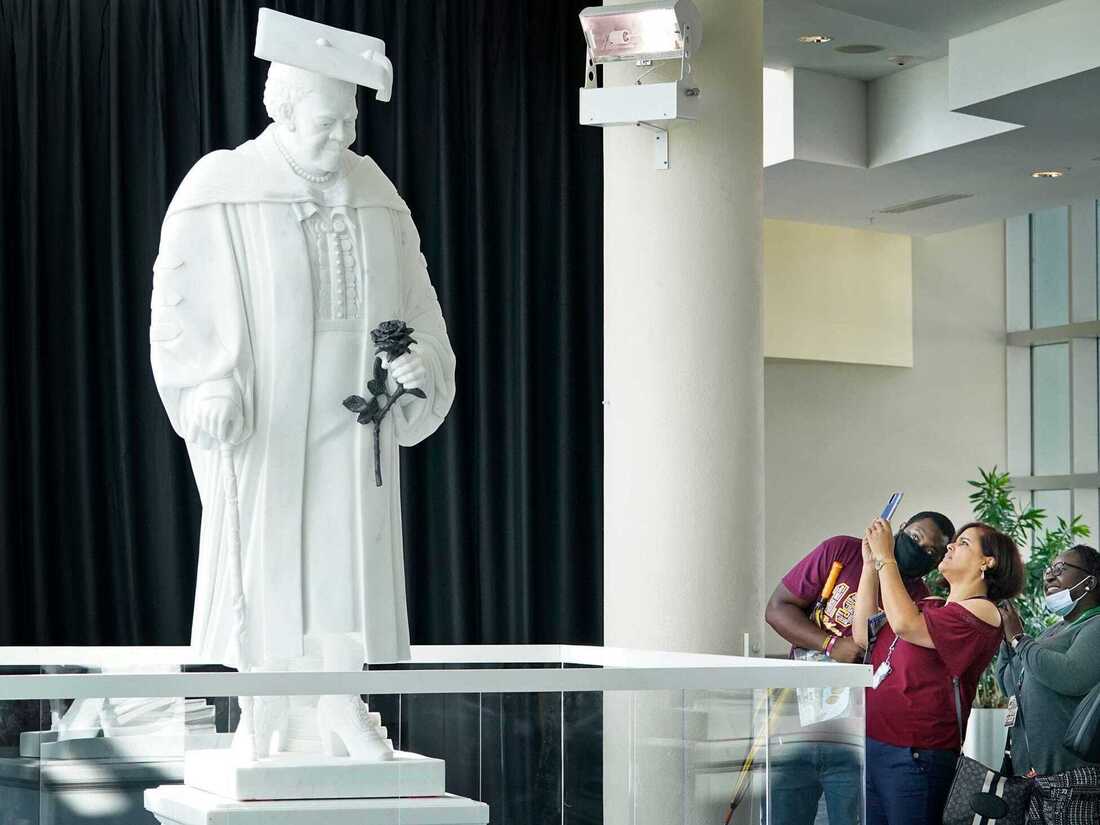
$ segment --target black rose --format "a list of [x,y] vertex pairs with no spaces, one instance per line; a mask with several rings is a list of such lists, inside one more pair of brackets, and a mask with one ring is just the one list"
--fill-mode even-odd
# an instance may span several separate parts
[[370,333],[376,352],[383,352],[387,353],[391,361],[407,353],[411,344],[416,343],[411,334],[415,331],[399,320],[390,320],[382,323]]
[[378,487],[382,486],[380,445],[381,439],[381,423],[392,407],[403,395],[408,394],[425,400],[427,394],[420,388],[408,389],[398,383],[396,392],[392,396],[387,393],[386,382],[386,371],[382,363],[381,353],[387,353],[389,363],[410,352],[410,346],[416,342],[410,335],[415,331],[400,320],[389,320],[381,324],[370,333],[378,357],[374,358],[373,377],[366,383],[369,398],[357,395],[348,396],[343,402],[344,407],[357,416],[358,423],[362,425],[373,425],[374,441],[375,482]]

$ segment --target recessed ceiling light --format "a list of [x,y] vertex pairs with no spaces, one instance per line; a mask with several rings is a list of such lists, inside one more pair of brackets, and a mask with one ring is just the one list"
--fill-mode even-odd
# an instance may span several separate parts
[[840,53],[854,55],[860,55],[876,53],[884,50],[883,46],[868,44],[850,44],[852,45],[837,46],[834,50]]
[[798,38],[798,42],[805,44],[825,44],[830,42],[834,39],[826,34],[812,34],[810,35],[803,35]]
[[1039,179],[1054,179],[1059,178],[1065,175],[1065,171],[1060,169],[1051,169],[1047,170],[1036,170],[1031,173],[1031,177]]

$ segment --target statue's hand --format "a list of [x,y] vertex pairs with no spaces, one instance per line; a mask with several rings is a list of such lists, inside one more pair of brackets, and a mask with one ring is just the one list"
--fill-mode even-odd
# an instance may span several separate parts
[[[392,382],[398,383],[408,390],[420,388],[426,388],[429,378],[429,373],[424,360],[414,344],[410,349],[410,351],[391,362],[383,352],[383,366],[388,370],[388,375]],[[396,385],[391,388],[391,395],[396,389]]]
[[198,404],[191,423],[192,430],[187,440],[197,442],[202,440],[199,436],[205,436],[217,443],[236,443],[242,434],[244,423],[243,413],[240,407],[234,400],[220,395],[204,399]]

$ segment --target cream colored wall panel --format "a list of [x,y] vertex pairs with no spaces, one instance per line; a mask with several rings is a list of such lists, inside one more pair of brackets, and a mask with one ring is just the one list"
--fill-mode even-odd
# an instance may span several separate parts
[[913,367],[912,241],[909,236],[786,221],[766,220],[763,233],[765,332],[765,357],[775,358],[903,367]]

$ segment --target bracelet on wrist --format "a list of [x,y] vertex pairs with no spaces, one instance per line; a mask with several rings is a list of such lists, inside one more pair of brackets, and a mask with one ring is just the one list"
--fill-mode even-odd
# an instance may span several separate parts
[[838,637],[831,635],[823,647],[825,654],[831,656],[833,649],[838,641]]
[[895,559],[875,559],[874,565],[876,572],[880,572],[884,567],[891,564],[897,566],[897,563]]

